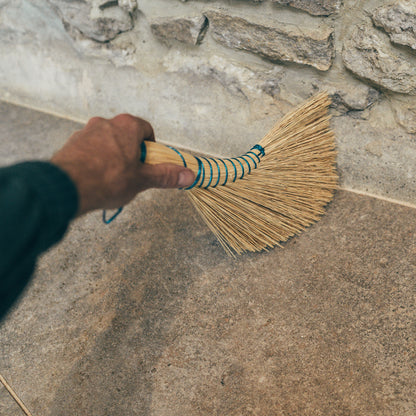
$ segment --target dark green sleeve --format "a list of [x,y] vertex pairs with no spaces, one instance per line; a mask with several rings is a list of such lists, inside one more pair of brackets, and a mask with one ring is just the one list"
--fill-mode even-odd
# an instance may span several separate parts
[[32,275],[37,258],[40,254],[62,238],[72,218],[76,215],[78,204],[77,189],[66,173],[53,164],[46,162],[25,162],[8,167],[0,168],[0,320],[22,291]]

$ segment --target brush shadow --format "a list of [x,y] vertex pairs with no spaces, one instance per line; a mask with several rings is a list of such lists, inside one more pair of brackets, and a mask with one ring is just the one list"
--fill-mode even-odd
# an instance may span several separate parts
[[[166,347],[173,342],[176,336],[170,329],[194,280],[201,272],[201,265],[212,256],[221,261],[231,261],[217,244],[212,244],[213,237],[199,221],[186,197],[177,192],[152,191],[157,197],[153,200],[144,200],[132,204],[124,215],[128,215],[114,228],[130,224],[123,233],[112,233],[112,241],[104,250],[109,264],[101,277],[110,287],[107,297],[108,313],[112,318],[105,330],[97,335],[90,333],[85,337],[96,336],[87,352],[79,356],[57,390],[49,414],[54,416],[67,415],[109,415],[150,414],[152,398],[152,385],[158,361]],[[93,306],[85,307],[85,314],[78,319],[86,320],[94,313]]]

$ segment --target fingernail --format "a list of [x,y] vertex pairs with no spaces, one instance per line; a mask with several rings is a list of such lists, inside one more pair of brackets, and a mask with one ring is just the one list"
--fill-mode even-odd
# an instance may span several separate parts
[[178,187],[185,188],[183,187],[188,187],[192,185],[195,179],[193,172],[189,170],[184,170],[179,173],[178,182]]

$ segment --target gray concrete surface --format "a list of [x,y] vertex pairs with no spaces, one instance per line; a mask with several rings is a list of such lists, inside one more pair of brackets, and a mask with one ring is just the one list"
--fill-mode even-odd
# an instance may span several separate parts
[[[283,246],[267,253],[244,255],[235,260],[227,256],[201,221],[182,192],[152,190],[139,195],[113,224],[104,227],[98,211],[75,221],[64,240],[41,258],[36,275],[24,296],[0,327],[0,370],[35,416],[226,415],[230,416],[309,415],[416,415],[416,353],[416,210],[343,191],[338,192],[322,220]],[[79,126],[74,123],[6,104],[0,104],[0,164],[24,158],[48,157]],[[0,415],[21,416],[21,411],[0,385]]]

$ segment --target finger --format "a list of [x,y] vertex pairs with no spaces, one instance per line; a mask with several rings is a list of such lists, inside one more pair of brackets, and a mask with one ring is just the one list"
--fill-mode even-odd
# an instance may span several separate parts
[[144,182],[143,184],[144,188],[185,188],[192,185],[195,179],[195,175],[192,170],[172,164],[165,164],[151,165],[143,164],[141,168],[141,176]]

